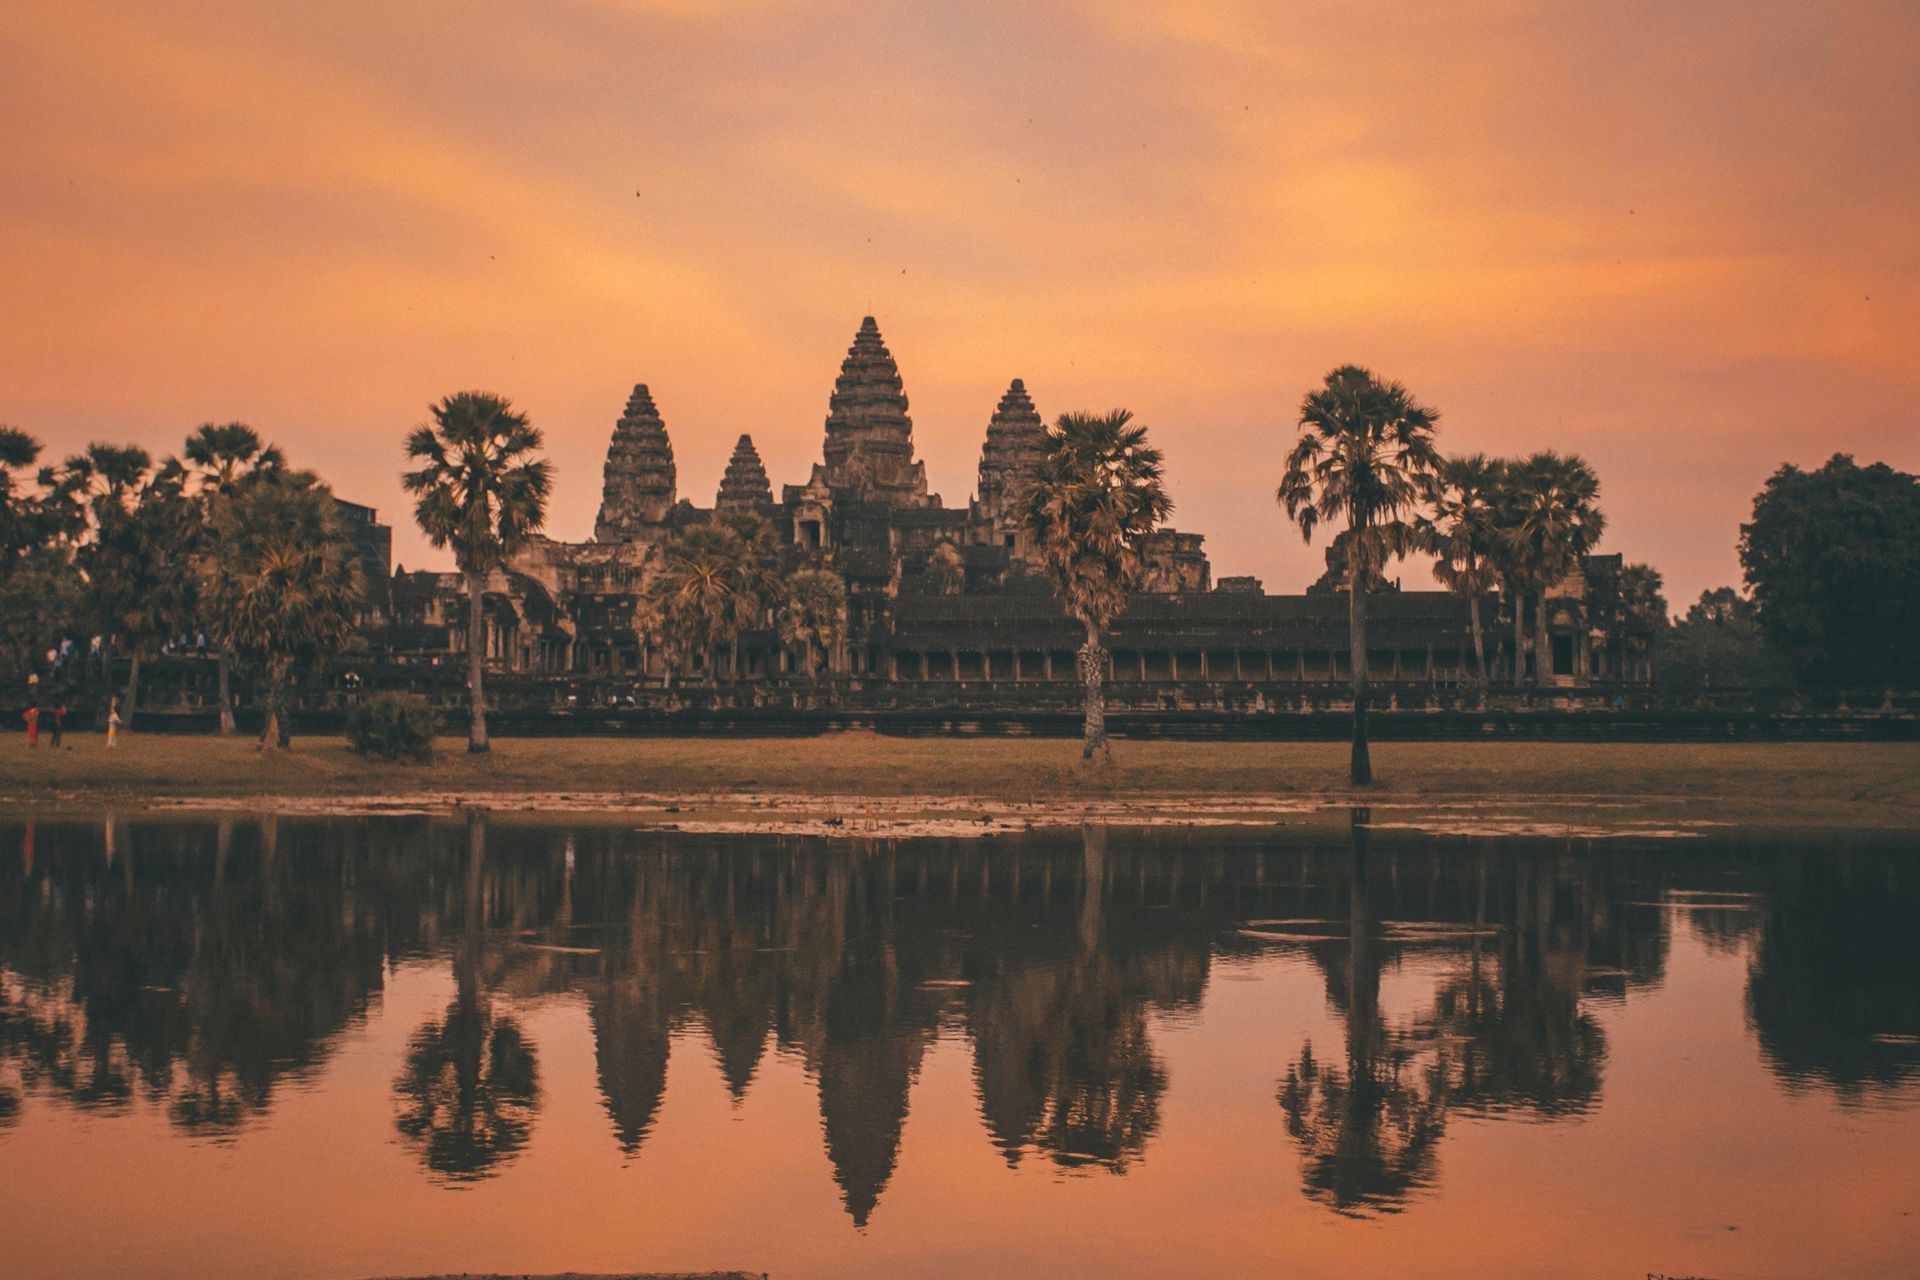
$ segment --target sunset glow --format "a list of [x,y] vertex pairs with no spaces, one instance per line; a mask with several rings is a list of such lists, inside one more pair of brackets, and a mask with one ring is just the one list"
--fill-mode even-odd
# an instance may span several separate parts
[[737,435],[751,430],[776,486],[806,479],[836,367],[862,315],[874,314],[900,363],[932,489],[965,503],[988,416],[1011,377],[1024,378],[1041,412],[1130,407],[1166,450],[1177,526],[1205,534],[1217,574],[1259,573],[1272,591],[1300,591],[1321,561],[1283,522],[1271,496],[1302,391],[1347,360],[1403,381],[1440,410],[1447,452],[1576,450],[1600,472],[1611,530],[1603,547],[1660,568],[1677,609],[1704,588],[1737,581],[1736,529],[1768,472],[1845,451],[1911,470],[1920,463],[1914,335],[1920,332],[1920,9],[1900,4],[1523,5],[1487,0],[1413,12],[1350,3],[976,6],[598,2],[293,5],[75,2],[16,6],[0,39],[0,416],[65,454],[96,438],[172,451],[198,422],[243,419],[394,524],[402,564],[441,567],[405,516],[399,440],[435,397],[470,386],[508,394],[545,432],[558,472],[551,532],[578,541],[590,532],[609,431],[632,384],[649,383],[673,438],[682,495],[707,504]]

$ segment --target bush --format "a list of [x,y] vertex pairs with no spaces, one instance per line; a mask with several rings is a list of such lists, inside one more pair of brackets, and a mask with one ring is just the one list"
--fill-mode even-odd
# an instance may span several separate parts
[[427,764],[432,758],[437,716],[422,696],[382,692],[356,704],[348,712],[345,731],[348,744],[364,757],[390,762],[404,760]]

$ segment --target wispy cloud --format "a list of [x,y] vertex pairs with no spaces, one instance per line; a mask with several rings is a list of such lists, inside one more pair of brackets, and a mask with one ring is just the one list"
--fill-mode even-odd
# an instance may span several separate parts
[[1920,265],[1920,14],[1899,4],[1642,5],[1256,3],[847,5],[632,0],[275,6],[223,0],[84,1],[12,14],[0,50],[0,294],[0,414],[64,448],[92,435],[131,435],[164,449],[201,418],[248,417],[359,496],[398,509],[394,441],[433,395],[471,384],[508,391],[546,426],[562,471],[557,533],[588,529],[606,431],[631,381],[650,381],[669,417],[687,493],[705,499],[737,431],[752,430],[778,480],[798,478],[817,451],[827,386],[857,317],[874,310],[900,355],[935,484],[964,497],[987,413],[1010,375],[1027,377],[1044,409],[1131,404],[1167,441],[1183,524],[1208,533],[1220,566],[1297,586],[1318,558],[1286,536],[1270,506],[1271,475],[1299,393],[1336,360],[1371,361],[1439,404],[1461,448],[1581,448],[1600,465],[1621,548],[1657,559],[1684,592],[1729,579],[1742,506],[1773,464],[1846,448],[1914,467]]

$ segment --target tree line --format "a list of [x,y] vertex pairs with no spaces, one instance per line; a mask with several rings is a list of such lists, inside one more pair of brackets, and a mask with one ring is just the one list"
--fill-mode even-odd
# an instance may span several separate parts
[[[37,681],[44,667],[53,700],[94,672],[103,712],[132,722],[143,663],[188,637],[217,656],[221,731],[234,732],[231,666],[244,662],[262,678],[265,708],[262,744],[278,748],[288,743],[287,694],[294,669],[340,647],[356,620],[365,589],[360,562],[327,487],[244,424],[205,424],[188,437],[180,453],[157,461],[144,448],[95,443],[58,464],[41,464],[42,444],[16,428],[0,427],[0,606],[7,663]],[[129,659],[125,689],[115,689],[116,659]]]
[[[1352,365],[1336,368],[1300,402],[1295,442],[1285,456],[1276,499],[1307,542],[1329,529],[1345,563],[1353,700],[1350,774],[1355,785],[1371,782],[1367,608],[1389,562],[1419,551],[1434,555],[1438,579],[1468,601],[1478,679],[1483,689],[1490,680],[1480,602],[1502,586],[1513,604],[1515,684],[1523,683],[1530,600],[1537,680],[1550,674],[1547,595],[1597,543],[1605,527],[1596,475],[1584,459],[1547,452],[1511,462],[1475,455],[1447,460],[1436,445],[1439,412],[1419,402],[1405,387]],[[1171,511],[1159,452],[1124,409],[1106,415],[1064,414],[1049,431],[1047,452],[1025,496],[1024,515],[1059,595],[1087,631],[1079,662],[1086,691],[1082,759],[1100,761],[1110,756],[1101,698],[1105,632],[1122,612],[1147,537]],[[1622,581],[1631,594],[1624,608],[1656,614],[1664,610],[1657,572],[1635,565]]]
[[[185,635],[217,657],[220,729],[233,733],[232,667],[244,663],[265,688],[265,747],[287,744],[287,693],[294,675],[347,642],[364,602],[360,563],[327,487],[242,423],[204,425],[159,463],[140,447],[95,443],[57,465],[41,463],[42,445],[22,430],[0,426],[0,657],[20,673],[48,666],[64,685],[95,671],[104,711],[117,699],[132,718],[143,663]],[[1478,686],[1493,682],[1482,602],[1498,592],[1511,619],[1514,687],[1552,675],[1548,596],[1597,545],[1606,526],[1597,474],[1582,457],[1546,451],[1515,459],[1444,455],[1436,442],[1440,415],[1400,384],[1346,364],[1302,397],[1275,494],[1303,539],[1330,532],[1349,607],[1353,781],[1369,782],[1367,611],[1391,560],[1431,554],[1439,583],[1467,600]],[[1920,478],[1839,454],[1815,472],[1784,465],[1767,481],[1739,538],[1746,591],[1710,590],[1667,634],[1675,683],[1920,686]],[[1084,760],[1106,760],[1104,638],[1124,610],[1148,539],[1172,513],[1161,454],[1129,412],[1063,414],[1048,428],[1044,453],[1020,500],[1020,515],[1066,613],[1083,627]],[[769,628],[800,653],[810,676],[846,643],[848,601],[842,579],[826,569],[787,569],[783,540],[764,514],[727,510],[674,536],[634,612],[634,628],[676,676],[737,674],[742,634]],[[404,442],[416,523],[434,546],[451,551],[466,588],[470,751],[486,751],[485,596],[489,584],[544,527],[553,480],[540,431],[504,397],[470,390],[440,399]],[[1636,620],[1664,633],[1669,625],[1658,572],[1630,564],[1616,580],[1588,593],[1586,624]],[[113,687],[116,658],[128,660],[125,689]]]

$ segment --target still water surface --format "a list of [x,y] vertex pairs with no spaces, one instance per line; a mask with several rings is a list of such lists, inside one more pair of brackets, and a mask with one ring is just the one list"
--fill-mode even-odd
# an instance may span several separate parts
[[867,844],[641,833],[616,825],[406,818],[105,820],[0,825],[0,1271],[9,1276],[369,1276],[401,1272],[743,1268],[780,1277],[981,1275],[1912,1276],[1920,1266],[1920,846],[1855,836],[1592,840],[1439,837],[1374,828],[1061,832],[1013,839]]

